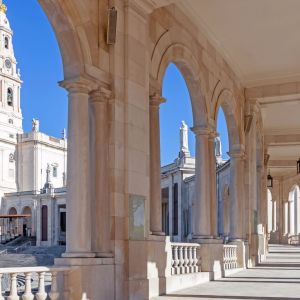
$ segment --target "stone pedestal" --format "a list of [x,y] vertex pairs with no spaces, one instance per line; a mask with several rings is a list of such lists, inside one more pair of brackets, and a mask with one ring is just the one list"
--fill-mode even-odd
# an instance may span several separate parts
[[115,267],[113,258],[57,258],[55,261],[55,266],[69,266],[73,268],[68,274],[66,285],[66,290],[68,290],[70,300],[80,300],[84,299],[93,300],[115,299],[114,291],[115,277]]

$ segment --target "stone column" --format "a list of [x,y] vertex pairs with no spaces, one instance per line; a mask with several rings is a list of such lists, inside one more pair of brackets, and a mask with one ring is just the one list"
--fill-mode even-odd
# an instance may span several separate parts
[[210,183],[211,183],[210,179],[211,175],[209,169],[210,169],[209,152],[209,138],[210,132],[208,128],[195,127],[191,129],[195,134],[196,143],[195,166],[195,194],[193,210],[193,239],[208,239],[212,238],[211,233],[211,213],[210,192],[211,188]]
[[161,175],[160,168],[161,170],[160,161],[160,131],[159,112],[159,108],[160,104],[165,102],[164,98],[157,94],[150,97],[150,230],[153,235],[165,235],[162,231],[162,215],[161,192]]
[[169,236],[172,237],[173,237],[173,176],[171,176],[169,180],[168,188],[169,204]]
[[211,133],[208,140],[209,146],[209,159],[210,167],[209,165],[210,175],[210,185],[211,189],[210,194],[210,201],[211,205],[210,209],[211,215],[211,234],[214,238],[218,236],[218,209],[217,205],[216,188],[216,167],[215,146],[215,139],[217,135],[216,131]]
[[63,257],[93,257],[94,255],[91,251],[91,215],[90,172],[90,143],[89,138],[90,134],[89,121],[89,94],[92,90],[91,83],[85,79],[81,79],[76,81],[65,81],[61,82],[61,86],[66,88],[69,92],[68,99],[68,141],[67,186],[68,190],[66,203],[67,211],[67,235],[66,252]]
[[244,169],[244,154],[241,150],[241,152],[231,152],[230,155],[230,236],[231,240],[239,240],[243,239],[243,235],[244,209],[244,197],[243,193],[244,181],[244,173],[243,175]]
[[295,229],[294,218],[294,201],[290,201],[289,199],[288,204],[289,212],[288,216],[289,218],[289,233],[290,235],[294,235],[295,234],[294,229]]
[[272,199],[272,231],[275,232],[276,230],[276,200]]
[[93,163],[91,167],[92,173],[91,180],[92,186],[92,213],[93,217],[92,240],[92,249],[96,254],[97,257],[112,257],[110,230],[110,209],[109,186],[109,145],[108,102],[111,97],[111,91],[101,87],[100,90],[93,91],[90,95],[90,101],[91,105],[90,110],[91,130],[91,160]]

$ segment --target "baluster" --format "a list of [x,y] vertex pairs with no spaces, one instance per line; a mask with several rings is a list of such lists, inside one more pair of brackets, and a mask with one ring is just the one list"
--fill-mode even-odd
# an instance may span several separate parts
[[172,255],[171,264],[171,275],[174,275],[175,273],[175,261],[174,256],[175,258],[175,252],[174,247],[175,246],[171,245],[171,251]]
[[51,282],[51,290],[49,294],[50,299],[53,300],[57,300],[59,297],[58,285],[57,272],[55,271],[53,271],[51,275],[52,275],[51,278],[52,279]]
[[175,268],[175,274],[179,274],[179,266],[178,251],[178,247],[176,244],[174,247],[174,258],[175,264],[174,262]]
[[10,276],[10,294],[8,298],[6,299],[11,300],[19,300],[19,297],[17,291],[17,273],[12,273]]
[[189,272],[192,273],[194,272],[193,263],[193,247],[191,246],[190,245],[188,250],[189,254]]
[[185,261],[184,265],[185,273],[189,273],[189,266],[188,251],[188,246],[184,246],[183,252],[184,250],[184,261]]
[[47,293],[45,291],[45,272],[39,272],[38,274],[39,278],[39,282],[38,291],[36,295],[36,300],[45,300],[47,297]]
[[31,282],[31,273],[27,272],[29,273],[25,273],[25,291],[22,297],[22,300],[33,300],[34,296],[32,293]]
[[180,274],[184,274],[184,264],[183,251],[183,247],[181,246],[177,247],[179,248],[179,266]]
[[0,273],[0,300],[5,300],[5,299],[2,294],[2,280],[3,274]]
[[194,246],[193,249],[193,258],[194,262],[193,266],[194,268],[194,272],[198,272],[198,267],[197,262],[198,264],[197,251],[197,246]]

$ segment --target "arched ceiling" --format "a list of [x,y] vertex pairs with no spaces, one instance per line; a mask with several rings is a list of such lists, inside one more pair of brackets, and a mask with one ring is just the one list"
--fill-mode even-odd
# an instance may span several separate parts
[[175,0],[174,2],[180,7],[185,14],[189,16],[198,27],[220,51],[241,79],[245,87],[292,81],[296,81],[300,79],[300,61],[299,57],[300,49],[300,40],[298,33],[300,26],[300,20],[299,16],[300,6],[300,0]]

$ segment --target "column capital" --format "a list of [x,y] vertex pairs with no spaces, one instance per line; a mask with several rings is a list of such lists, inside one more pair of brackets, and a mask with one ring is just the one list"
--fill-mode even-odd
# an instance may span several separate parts
[[159,107],[159,105],[166,102],[166,99],[160,95],[156,93],[156,94],[150,96],[149,99],[150,106],[157,107]]
[[93,90],[90,94],[90,99],[92,103],[107,103],[112,97],[112,91],[106,88],[102,87],[101,87],[96,90]]
[[194,126],[196,127],[192,127],[191,129],[196,136],[202,135],[205,136],[210,136],[211,132],[211,130],[209,128],[200,126]]
[[81,93],[88,94],[92,91],[96,89],[97,89],[97,85],[94,81],[87,79],[83,77],[79,77],[77,78],[64,80],[59,82],[59,85],[64,88],[70,93]]

